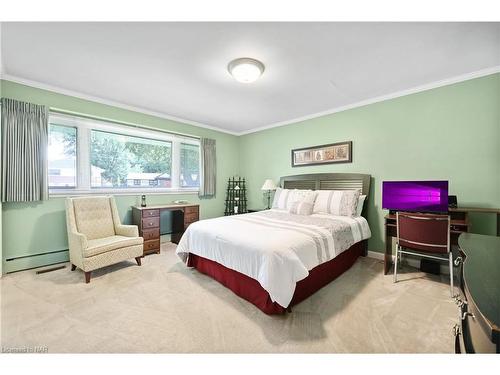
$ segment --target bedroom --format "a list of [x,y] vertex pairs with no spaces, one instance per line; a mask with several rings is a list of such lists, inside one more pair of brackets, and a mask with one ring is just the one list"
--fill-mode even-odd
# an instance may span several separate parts
[[3,353],[400,353],[498,353],[498,240],[500,220],[500,22],[276,22],[15,22],[1,19],[2,174],[1,242],[1,344]]

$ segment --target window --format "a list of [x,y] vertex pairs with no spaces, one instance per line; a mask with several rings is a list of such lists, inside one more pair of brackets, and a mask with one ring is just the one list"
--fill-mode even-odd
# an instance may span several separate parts
[[199,187],[200,183],[200,150],[199,145],[191,144],[181,143],[180,148],[180,187]]
[[49,186],[51,194],[66,193],[106,193],[129,192],[140,193],[149,191],[162,192],[199,191],[200,153],[199,140],[172,134],[72,116],[51,114],[49,136]]
[[160,179],[165,182],[162,187],[171,188],[172,141],[160,141],[105,132],[91,129],[90,157],[91,173],[91,188],[97,188],[109,187],[116,188],[126,188],[132,185],[150,187],[149,181]]
[[50,124],[49,131],[49,144],[48,167],[48,176],[49,188],[57,189],[66,188],[75,188],[77,183],[76,176],[76,158],[77,154],[76,149],[77,129],[74,127]]

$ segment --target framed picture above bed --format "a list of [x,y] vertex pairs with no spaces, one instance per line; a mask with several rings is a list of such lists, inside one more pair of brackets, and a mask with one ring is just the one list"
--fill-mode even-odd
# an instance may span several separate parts
[[291,161],[292,167],[339,163],[348,163],[352,162],[352,141],[342,142],[308,147],[291,150]]

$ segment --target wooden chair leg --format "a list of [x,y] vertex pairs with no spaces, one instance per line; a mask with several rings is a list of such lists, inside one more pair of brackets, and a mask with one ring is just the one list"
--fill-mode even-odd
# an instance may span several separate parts
[[136,263],[137,261],[138,266],[141,266],[141,257],[135,257]]
[[88,283],[90,282],[91,276],[91,271],[87,271],[89,272],[85,272],[85,282]]
[[76,266],[73,264],[71,264],[71,271],[75,271],[76,270]]

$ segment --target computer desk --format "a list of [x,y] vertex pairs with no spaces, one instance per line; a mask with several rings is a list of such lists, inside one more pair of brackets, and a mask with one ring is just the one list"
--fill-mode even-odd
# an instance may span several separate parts
[[[450,244],[458,246],[458,237],[463,233],[470,232],[470,224],[468,214],[471,213],[495,213],[497,217],[497,236],[500,236],[500,208],[461,207],[449,208],[450,222]],[[384,271],[384,275],[388,273],[392,267],[393,261],[392,241],[393,237],[397,237],[397,231],[396,214],[387,214],[384,219],[385,235]]]

